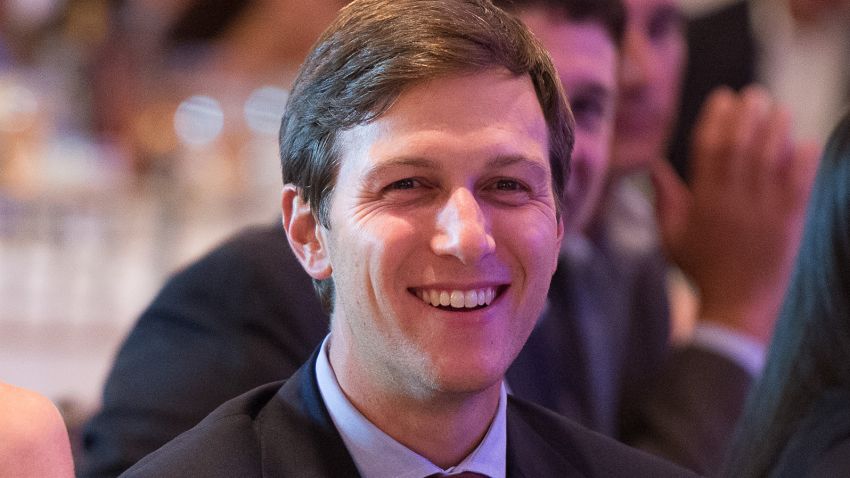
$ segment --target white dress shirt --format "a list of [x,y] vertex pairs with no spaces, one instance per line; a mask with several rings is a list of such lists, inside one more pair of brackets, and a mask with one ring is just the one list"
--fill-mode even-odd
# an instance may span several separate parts
[[340,434],[360,474],[365,478],[422,478],[437,474],[449,474],[467,471],[478,473],[491,478],[504,478],[506,474],[506,412],[507,396],[504,383],[502,387],[497,412],[488,430],[479,446],[456,466],[444,469],[434,464],[424,457],[411,450],[388,435],[363,416],[347,398],[341,389],[328,359],[328,347],[330,334],[323,341],[316,365],[316,374],[320,393],[333,422]]

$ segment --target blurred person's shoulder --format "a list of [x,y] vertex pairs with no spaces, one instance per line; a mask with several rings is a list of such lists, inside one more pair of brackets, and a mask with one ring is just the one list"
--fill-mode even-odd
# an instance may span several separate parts
[[5,472],[12,472],[17,476],[23,476],[30,472],[35,476],[46,472],[44,476],[72,476],[73,470],[68,433],[61,415],[53,403],[45,397],[37,393],[0,382],[0,461],[0,475],[5,476]]
[[0,432],[0,436],[12,436],[24,438],[42,439],[46,437],[45,433],[53,433],[57,428],[64,433],[64,424],[58,410],[51,401],[38,393],[4,383],[0,383]]

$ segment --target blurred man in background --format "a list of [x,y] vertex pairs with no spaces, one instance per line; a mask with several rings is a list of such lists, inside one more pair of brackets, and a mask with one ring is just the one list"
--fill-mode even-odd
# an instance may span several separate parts
[[[679,101],[681,75],[686,61],[684,20],[675,0],[625,0],[628,16],[620,75],[620,98],[612,160],[607,189],[599,208],[597,230],[607,241],[623,271],[666,270],[657,266],[659,248],[692,282],[700,294],[693,337],[678,333],[681,346],[676,347],[638,407],[626,403],[626,429],[637,430],[621,437],[631,443],[657,450],[707,474],[716,468],[753,377],[759,372],[798,243],[808,192],[816,165],[817,147],[793,142],[787,112],[756,87],[737,95],[720,90],[703,105],[690,149],[695,172],[689,192],[678,180],[664,157]],[[631,292],[643,300],[658,300],[659,287],[642,287],[636,282]],[[647,443],[639,433],[653,429],[654,443]],[[665,283],[664,276],[654,275],[653,283]],[[676,316],[671,325],[680,327]],[[655,205],[649,198],[654,189]]]
[[[594,49],[593,34],[583,30],[578,45],[570,43],[569,33],[594,26],[580,15],[591,9],[582,1],[571,5],[562,16],[553,15],[564,2],[507,2],[544,42],[559,63],[568,94],[579,110],[589,104],[599,121],[584,124],[589,132],[595,124],[602,135],[585,137],[607,167],[601,194],[578,234],[567,235],[559,269],[550,288],[549,308],[508,376],[513,389],[569,416],[578,416],[597,430],[656,452],[701,472],[710,472],[719,462],[753,376],[758,373],[763,344],[768,339],[793,254],[815,161],[812,148],[795,148],[787,129],[787,114],[757,89],[738,96],[723,94],[707,106],[694,148],[694,160],[710,171],[730,169],[737,177],[703,173],[690,193],[674,178],[663,156],[675,117],[685,53],[682,13],[674,0],[627,0],[618,75],[619,93],[615,120],[601,102],[588,102],[582,88],[570,89],[577,72],[587,63],[604,72],[605,55]],[[696,313],[699,325],[695,338],[669,350],[670,319],[667,310],[668,263],[664,253],[683,268],[703,293],[703,307]],[[648,197],[650,172],[658,192],[657,210]],[[613,149],[608,166],[608,133],[613,131]],[[590,52],[598,61],[580,62]],[[739,204],[751,204],[755,210],[743,210]],[[729,127],[717,129],[718,122]]]

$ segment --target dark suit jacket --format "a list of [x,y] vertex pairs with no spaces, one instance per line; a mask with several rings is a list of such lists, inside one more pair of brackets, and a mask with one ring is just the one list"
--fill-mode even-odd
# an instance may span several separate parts
[[667,265],[659,249],[630,254],[608,244],[603,236],[595,239],[593,257],[577,259],[562,254],[548,294],[548,306],[521,353],[507,372],[508,384],[515,395],[542,405],[609,436],[664,457],[698,472],[708,474],[718,470],[752,380],[746,370],[722,356],[693,346],[676,349],[668,348],[669,320],[665,298]]
[[794,433],[788,438],[784,448],[775,461],[770,477],[779,478],[794,478],[798,477],[827,478],[850,476],[850,392],[845,386],[825,390],[811,405],[795,428]]
[[618,413],[623,403],[636,400],[635,392],[644,389],[668,356],[669,323],[665,291],[666,263],[659,251],[627,257],[609,249],[603,241],[596,241],[589,249],[590,255],[577,257],[562,253],[548,293],[547,307],[522,352],[508,371],[508,383],[515,394],[563,414],[595,430],[616,438],[622,436]]
[[[327,318],[320,308],[309,279],[291,253],[280,224],[246,230],[172,278],[137,323],[118,354],[105,386],[102,407],[84,429],[84,453],[78,465],[79,476],[114,476],[182,432],[194,426],[221,403],[259,385],[290,376],[327,333]],[[637,289],[622,301],[613,301],[614,291],[587,299],[608,305],[601,316],[586,316],[576,305],[588,290],[606,290],[586,282],[596,269],[561,265],[550,290],[552,305],[507,377],[513,394],[545,405],[590,427],[618,437],[626,435],[641,443],[653,443],[653,435],[661,431],[688,443],[670,442],[668,435],[653,450],[701,470],[690,457],[703,449],[710,456],[715,443],[725,444],[724,434],[705,435],[704,422],[718,428],[729,427],[736,416],[716,421],[713,404],[741,402],[750,378],[718,356],[696,362],[686,360],[666,369],[666,313],[653,318],[657,305]],[[659,267],[637,262],[629,269],[655,277]],[[690,400],[671,411],[665,398],[673,395]],[[718,379],[711,370],[721,370],[726,374]],[[607,271],[594,281],[606,281]],[[585,332],[595,326],[592,338]],[[708,374],[713,381],[698,380]],[[677,378],[686,374],[691,380]],[[599,384],[612,383],[608,389]]]
[[[358,476],[355,465],[331,420],[320,394],[315,376],[316,351],[307,363],[282,385],[278,382],[267,384],[225,403],[195,427],[139,462],[122,476],[133,477],[152,476],[159,477],[216,476],[227,477],[274,476],[347,477]],[[507,410],[508,477],[628,476],[633,477],[668,477],[693,475],[655,458],[583,428],[538,406],[510,397]]]
[[193,426],[222,403],[260,385],[290,376],[308,359],[311,352],[328,332],[328,319],[317,300],[310,280],[291,252],[281,224],[246,229],[171,278],[138,321],[121,347],[105,384],[101,409],[87,424],[83,433],[83,454],[76,468],[79,476],[114,477],[146,455]]
[[677,171],[684,177],[688,176],[689,141],[691,132],[703,103],[713,89],[722,85],[738,90],[755,81],[757,50],[750,22],[750,14],[747,2],[740,1],[707,15],[690,20],[687,29],[688,65],[684,75],[678,123],[672,139],[669,157]]
[[813,465],[805,476],[808,478],[832,478],[842,476],[850,476],[850,430],[846,430],[846,434],[843,440],[836,443],[829,449],[825,451]]

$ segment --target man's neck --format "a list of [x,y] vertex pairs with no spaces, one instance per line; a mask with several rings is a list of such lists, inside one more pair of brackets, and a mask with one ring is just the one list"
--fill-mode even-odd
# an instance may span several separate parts
[[497,411],[501,388],[501,381],[482,391],[456,393],[412,387],[408,384],[400,384],[391,379],[383,378],[362,360],[352,360],[347,358],[349,351],[344,344],[332,342],[329,355],[331,366],[344,394],[359,412],[385,433],[411,450],[421,455],[440,467],[447,468],[458,464],[477,447],[487,432]]

